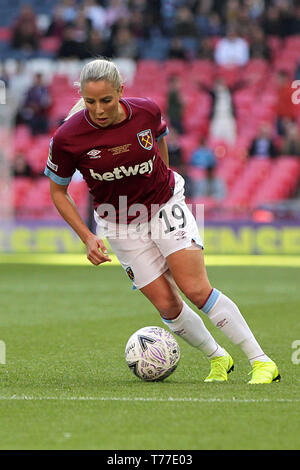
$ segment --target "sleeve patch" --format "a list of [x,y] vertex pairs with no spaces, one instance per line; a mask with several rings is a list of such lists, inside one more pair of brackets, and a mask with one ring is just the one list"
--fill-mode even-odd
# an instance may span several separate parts
[[54,164],[50,159],[49,157],[47,161],[47,166],[53,170],[53,171],[57,172],[58,168],[58,165]]
[[68,185],[71,181],[72,177],[65,177],[67,178],[60,177],[52,172],[49,168],[46,167],[44,173],[47,176],[53,181],[58,184],[63,185]]

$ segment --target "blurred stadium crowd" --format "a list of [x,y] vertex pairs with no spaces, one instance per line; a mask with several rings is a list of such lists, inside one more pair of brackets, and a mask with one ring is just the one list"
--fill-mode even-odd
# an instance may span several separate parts
[[[49,198],[48,181],[43,175],[50,137],[79,96],[74,84],[84,61],[100,56],[112,58],[119,64],[125,80],[125,96],[149,96],[157,102],[168,122],[170,132],[168,138],[171,165],[185,177],[188,200],[205,203],[212,216],[245,217],[245,213],[252,215],[260,208],[281,206],[284,201],[299,198],[300,162],[300,108],[297,102],[297,81],[300,77],[300,2],[295,0],[81,0],[42,1],[0,0],[0,34],[1,80],[5,83],[8,97],[14,109],[13,151],[11,157],[15,213],[18,218],[57,218]],[[80,175],[76,175],[70,186],[74,198],[83,212],[87,210],[89,200]],[[291,209],[289,217],[297,217]]]

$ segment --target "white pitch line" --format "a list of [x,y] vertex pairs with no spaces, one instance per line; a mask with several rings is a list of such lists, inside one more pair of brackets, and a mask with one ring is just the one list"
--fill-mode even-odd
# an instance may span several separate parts
[[79,396],[64,397],[46,396],[19,396],[14,395],[10,396],[0,396],[0,401],[100,401],[98,402],[104,401],[133,402],[155,402],[174,403],[178,402],[193,403],[293,403],[300,402],[300,399],[279,398],[269,399],[271,398],[251,399],[241,399],[233,397],[231,399],[221,398],[192,398],[187,397],[183,398],[170,397],[166,398],[127,397],[123,397]]

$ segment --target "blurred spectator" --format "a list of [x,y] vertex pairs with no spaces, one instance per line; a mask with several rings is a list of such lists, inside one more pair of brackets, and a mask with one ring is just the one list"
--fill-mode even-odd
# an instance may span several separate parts
[[176,13],[177,4],[177,0],[166,0],[161,2],[160,12],[161,16],[161,22],[163,33],[164,34],[168,36],[171,35],[171,32],[174,26],[174,20]]
[[17,154],[14,159],[11,170],[12,170],[12,175],[15,177],[34,177],[34,173],[31,167],[23,154]]
[[172,37],[177,37],[181,39],[183,43],[185,50],[185,54],[188,59],[191,60],[195,58],[198,47],[198,31],[194,17],[193,13],[189,7],[184,4],[177,9],[171,34]]
[[151,2],[144,0],[130,0],[128,4],[130,12],[128,25],[135,38],[141,38],[148,39],[162,36],[163,24],[163,20],[160,13],[161,9],[161,0],[151,0]]
[[207,0],[203,1],[197,3],[195,14],[195,23],[198,30],[198,32],[201,37],[206,36],[210,33],[208,32],[209,28],[209,15],[211,11],[212,5],[212,4],[211,0]]
[[293,17],[293,21],[291,29],[291,34],[295,35],[299,35],[300,33],[300,5],[296,5],[294,9]]
[[91,24],[92,29],[99,30],[103,35],[106,31],[107,21],[106,15],[107,17],[106,10],[101,4],[95,0],[84,0],[82,7],[84,14],[85,18],[89,20]]
[[57,52],[57,58],[62,59],[81,59],[85,58],[84,46],[84,42],[78,41],[77,38],[76,29],[74,25],[69,25],[64,29],[62,41],[59,49]]
[[289,35],[293,34],[292,27],[293,29],[294,13],[294,5],[298,2],[294,2],[290,0],[280,0],[278,1],[277,2],[277,6],[279,11],[280,25],[280,35],[283,37],[289,36]]
[[[93,24],[89,18],[87,17],[83,8],[79,8],[77,16],[75,20],[72,24],[74,26],[75,34],[75,38],[78,42],[83,43],[87,40],[89,32],[93,29],[98,29],[93,27]],[[104,31],[102,31],[102,34],[104,34]]]
[[24,103],[19,112],[20,115],[23,120],[31,129],[32,135],[43,134],[48,133],[49,121],[48,113],[50,105],[50,97],[49,93],[48,88],[43,82],[43,78],[41,73],[36,73],[32,87],[27,92]]
[[0,74],[1,88],[3,85],[4,84],[6,88],[9,88],[10,79],[10,75],[8,71],[5,63],[1,64],[0,65]]
[[230,24],[234,23],[237,24],[239,20],[241,6],[239,0],[227,0],[226,7],[225,18],[226,24]]
[[257,23],[257,21],[251,21],[249,7],[246,3],[245,1],[241,2],[240,3],[239,13],[238,16],[238,20],[235,25],[238,25],[239,31],[242,32],[244,38],[247,38],[247,42],[250,34],[251,27],[253,23]]
[[194,197],[212,198],[219,201],[225,198],[226,194],[226,186],[223,180],[215,176],[215,172],[216,166],[211,166],[206,168],[206,173],[205,178],[194,181]]
[[74,22],[77,16],[77,5],[76,0],[62,0],[62,10],[63,18],[66,23],[70,23]]
[[167,139],[169,158],[169,163],[171,167],[175,169],[179,169],[182,167],[183,163],[183,158],[182,151],[179,139],[179,136],[176,130],[171,127],[170,129],[169,127],[169,133]]
[[88,39],[83,45],[82,50],[82,54],[81,54],[83,58],[95,58],[100,56],[107,57],[111,57],[111,49],[108,44],[104,39],[99,31],[95,30],[91,30],[89,34]]
[[298,60],[298,61],[295,73],[295,80],[300,80],[300,60]]
[[[109,0],[108,3],[106,10],[106,25],[109,29],[122,18],[128,18],[129,16],[129,11],[126,4],[123,0]],[[138,12],[132,12],[135,13],[140,13]]]
[[172,76],[169,81],[167,101],[167,115],[171,125],[179,134],[183,134],[182,121],[183,109],[183,105],[181,96],[180,81],[179,77],[175,76]]
[[191,10],[188,6],[183,5],[177,9],[175,16],[173,29],[172,34],[177,37],[186,38],[196,37],[198,35],[198,31],[196,25],[193,14]]
[[277,92],[277,106],[276,110],[277,114],[277,130],[279,135],[285,135],[285,123],[291,120],[295,120],[297,113],[297,109],[296,105],[292,101],[292,94],[291,81],[288,74],[284,71],[279,71],[277,74],[277,85],[278,83]]
[[38,50],[39,46],[40,33],[39,29],[37,25],[37,21],[36,16],[30,4],[25,4],[22,8],[19,15],[16,20],[12,28],[12,35],[11,44],[14,49],[20,49],[26,52],[33,52]]
[[46,32],[46,36],[55,37],[62,39],[63,35],[64,29],[66,26],[66,22],[64,18],[64,13],[62,5],[56,5],[53,10],[50,20],[50,23]]
[[210,38],[206,37],[204,37],[200,40],[199,49],[198,47],[197,57],[198,59],[214,61],[214,47]]
[[[149,11],[149,7],[148,3],[150,3],[146,0],[130,0],[129,5],[130,3],[130,9],[132,12],[137,11],[139,11],[144,17]],[[156,6],[157,1],[152,1],[153,5]],[[151,6],[150,4],[150,8],[151,10]],[[176,1],[178,0],[174,0]]]
[[210,124],[209,135],[214,139],[218,139],[233,143],[236,137],[236,133],[235,112],[232,97],[232,93],[243,85],[243,83],[238,83],[232,87],[229,88],[222,77],[218,77],[214,82],[212,89],[208,88],[202,84],[198,84],[202,90],[208,92],[212,98],[212,103],[210,119]]
[[245,3],[246,4],[248,9],[249,19],[260,20],[264,12],[265,6],[265,1],[263,0],[246,0]]
[[283,37],[284,35],[284,31],[282,27],[280,16],[280,13],[278,7],[273,5],[269,5],[271,6],[268,6],[263,16],[262,25],[262,27],[266,35],[271,36],[278,36]]
[[224,24],[222,24],[220,17],[216,12],[212,12],[209,16],[208,20],[208,35],[211,36],[223,36],[225,31]]
[[187,59],[186,49],[185,48],[182,39],[178,37],[175,37],[171,38],[169,47],[168,56],[169,59],[179,59],[183,60]]
[[215,48],[215,60],[218,65],[223,66],[243,66],[248,62],[249,58],[249,48],[248,44],[244,38],[238,36],[236,26],[230,25],[227,30],[226,36],[219,40]]
[[188,199],[192,199],[194,196],[194,182],[190,176],[189,175],[188,170],[188,166],[184,164],[179,168],[178,169],[178,173],[183,177],[185,181],[185,185],[184,189],[185,189],[184,193],[186,198]]
[[249,156],[253,157],[253,156],[257,157],[274,158],[277,156],[277,150],[272,138],[272,129],[270,125],[266,123],[261,126],[258,134],[256,138],[252,142],[249,151]]
[[[24,101],[24,96],[28,91],[32,84],[32,79],[31,75],[26,70],[25,62],[20,61],[16,63],[16,69],[14,73],[10,76],[9,83],[9,88],[10,94],[13,100],[14,100],[14,104],[17,110],[19,110]],[[18,125],[18,118],[16,123]]]
[[206,143],[206,142],[205,138],[201,137],[200,140],[199,144],[200,144],[194,151],[191,156],[191,165],[200,168],[206,169],[206,168],[214,166],[216,163],[216,159],[215,155],[213,151]]
[[291,121],[287,124],[286,129],[286,133],[284,137],[282,142],[281,153],[284,155],[299,156],[300,158],[300,146],[299,127],[297,123]]
[[143,39],[149,39],[150,35],[150,31],[151,27],[147,18],[139,11],[134,11],[130,14],[130,18],[128,21],[128,26],[131,32],[136,40]]
[[124,27],[117,30],[115,37],[113,37],[112,42],[112,55],[117,58],[125,58],[133,60],[138,60],[139,56],[139,50],[137,42],[133,36],[129,28]]
[[161,5],[163,0],[151,0],[151,2],[144,0],[145,7],[144,12],[144,16],[147,21],[149,17],[149,25],[150,29],[154,32],[158,32],[162,35],[162,26],[161,9]]
[[199,1],[196,6],[195,17],[195,21],[198,31],[198,35],[203,38],[210,36],[216,36],[223,35],[224,29],[220,16],[217,12],[213,10],[213,0],[205,0],[203,1]]
[[270,60],[271,58],[271,52],[269,47],[267,43],[267,39],[265,34],[262,28],[256,26],[251,30],[250,43],[250,58],[253,59],[261,59]]

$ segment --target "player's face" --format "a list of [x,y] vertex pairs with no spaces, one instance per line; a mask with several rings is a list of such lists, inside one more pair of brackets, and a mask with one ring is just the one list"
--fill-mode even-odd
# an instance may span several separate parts
[[120,91],[115,88],[108,80],[99,80],[97,81],[90,81],[85,84],[82,95],[91,118],[96,124],[102,127],[107,127],[111,125],[116,124],[124,119],[125,115],[123,108],[119,101],[122,95],[123,85]]

